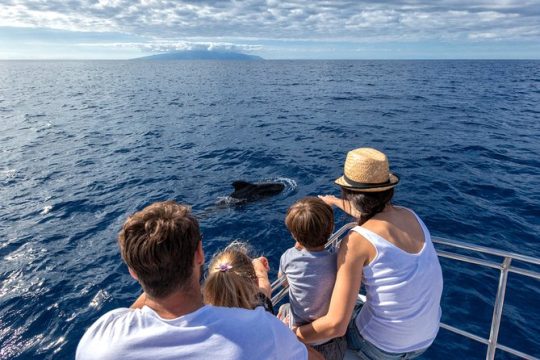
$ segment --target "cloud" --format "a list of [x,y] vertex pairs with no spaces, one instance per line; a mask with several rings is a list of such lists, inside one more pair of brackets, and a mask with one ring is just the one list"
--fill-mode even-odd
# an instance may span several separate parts
[[[363,1],[345,0],[294,0],[285,2],[280,0],[186,0],[182,1],[166,0],[4,0],[0,5],[0,26],[44,28],[93,32],[115,32],[142,36],[152,39],[142,47],[149,51],[158,51],[201,48],[252,51],[251,45],[232,44],[243,39],[287,39],[366,42],[375,41],[467,40],[540,40],[540,2],[528,0],[444,0],[440,1],[400,0]],[[223,42],[213,42],[217,38]]]
[[140,44],[139,47],[143,50],[150,52],[166,52],[170,51],[193,50],[220,51],[245,52],[254,52],[263,48],[259,45],[237,44],[230,43],[210,42],[196,42],[181,41],[177,42],[159,42]]
[[220,51],[237,52],[248,53],[258,51],[262,49],[262,45],[241,44],[213,42],[165,41],[157,41],[155,42],[109,42],[77,43],[76,46],[87,47],[122,48],[127,49],[138,49],[144,52],[160,53],[164,52],[188,50]]

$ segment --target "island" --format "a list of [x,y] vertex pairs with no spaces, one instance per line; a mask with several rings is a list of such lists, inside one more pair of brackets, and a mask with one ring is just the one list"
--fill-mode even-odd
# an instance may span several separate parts
[[186,50],[184,51],[179,51],[169,52],[153,55],[137,58],[133,60],[245,60],[249,61],[258,60],[262,60],[264,59],[258,56],[245,54],[236,52],[203,50]]

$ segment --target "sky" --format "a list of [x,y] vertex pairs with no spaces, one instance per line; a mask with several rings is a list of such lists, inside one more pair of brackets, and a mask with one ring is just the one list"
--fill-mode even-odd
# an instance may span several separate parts
[[317,0],[199,0],[195,1],[149,0],[0,0],[0,59],[128,59],[170,51],[182,50],[235,51],[260,56],[266,59],[540,59],[540,0],[383,0],[377,1]]

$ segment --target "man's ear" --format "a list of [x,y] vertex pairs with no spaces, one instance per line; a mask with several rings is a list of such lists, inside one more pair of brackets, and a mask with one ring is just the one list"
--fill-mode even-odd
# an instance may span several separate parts
[[205,261],[204,254],[202,243],[202,239],[201,239],[198,244],[195,254],[195,261],[196,265],[200,266],[204,264],[204,259]]
[[137,281],[138,281],[138,279],[137,275],[134,271],[134,270],[129,267],[128,268],[129,272],[132,277]]

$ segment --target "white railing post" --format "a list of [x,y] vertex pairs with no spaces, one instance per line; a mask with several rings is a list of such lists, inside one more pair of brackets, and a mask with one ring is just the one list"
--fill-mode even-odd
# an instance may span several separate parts
[[509,268],[512,259],[506,256],[502,264],[500,277],[498,289],[495,301],[490,334],[487,353],[486,356],[486,360],[493,360],[495,356],[495,352],[497,347],[497,342],[504,301],[505,294]]

